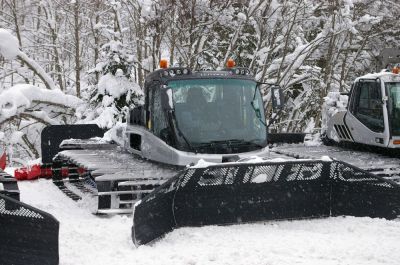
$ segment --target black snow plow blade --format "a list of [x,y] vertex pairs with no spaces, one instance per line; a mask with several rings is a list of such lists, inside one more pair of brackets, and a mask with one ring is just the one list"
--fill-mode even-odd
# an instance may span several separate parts
[[303,160],[297,161],[250,163],[222,164],[199,168],[189,168],[173,178],[155,190],[135,206],[134,213],[134,221],[132,229],[132,239],[136,245],[146,244],[179,227],[190,226],[217,225],[273,220],[311,218],[348,215],[360,217],[365,216],[392,219],[400,215],[400,186],[392,181],[385,180],[348,164],[339,161],[319,160]]
[[[54,217],[47,213],[30,206],[10,197],[15,194],[14,198],[19,198],[18,188],[16,182],[12,183],[12,177],[0,170],[0,183],[5,190],[0,189],[0,265],[23,265],[30,264],[34,265],[51,264],[58,264],[59,260],[58,247],[59,223]],[[7,186],[12,184],[16,184],[11,190],[7,190]],[[7,179],[4,175],[8,175]]]

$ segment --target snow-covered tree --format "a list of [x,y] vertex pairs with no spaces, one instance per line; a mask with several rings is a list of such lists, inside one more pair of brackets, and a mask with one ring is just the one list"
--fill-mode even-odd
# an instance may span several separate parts
[[129,49],[117,38],[121,35],[115,31],[113,38],[107,43],[102,46],[100,59],[93,72],[100,72],[101,74],[98,84],[93,86],[90,95],[89,93],[92,111],[87,114],[86,121],[93,122],[104,128],[110,128],[118,122],[122,122],[126,120],[127,114],[129,109],[142,102],[143,97],[143,93],[140,87],[133,80],[133,68],[134,56],[129,53]]
[[78,98],[72,95],[66,95],[56,86],[50,76],[44,71],[42,67],[30,58],[20,49],[18,39],[12,35],[8,30],[0,29],[0,55],[9,61],[17,60],[34,72],[43,82],[42,87],[36,86],[29,84],[18,84],[8,88],[0,90],[0,132],[2,145],[6,145],[10,154],[15,154],[14,161],[18,161],[22,158],[28,159],[39,158],[40,154],[40,133],[44,126],[49,125],[72,123],[76,121],[75,114],[75,110],[83,106],[84,102]]

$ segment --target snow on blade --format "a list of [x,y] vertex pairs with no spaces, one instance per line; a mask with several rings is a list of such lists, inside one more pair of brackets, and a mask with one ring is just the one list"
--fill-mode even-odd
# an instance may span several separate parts
[[269,176],[266,174],[260,174],[258,175],[251,180],[251,183],[262,183],[266,182],[270,180]]
[[[268,163],[282,163],[288,161],[311,161],[311,159],[296,159],[289,157],[281,158],[283,157],[273,158],[268,158],[257,156],[250,156],[252,157],[248,157],[240,158],[238,161],[234,162],[217,163],[213,162],[206,161],[202,159],[199,160],[196,165],[190,166],[188,167],[191,168],[206,168],[210,166],[217,165],[224,165],[247,164]],[[331,161],[326,158],[321,158],[322,161]]]
[[321,156],[320,160],[323,161],[329,162],[334,161],[328,156]]
[[205,159],[201,159],[197,162],[198,163],[192,166],[189,167],[192,168],[205,168],[211,166],[221,164],[219,163],[210,162],[203,160]]

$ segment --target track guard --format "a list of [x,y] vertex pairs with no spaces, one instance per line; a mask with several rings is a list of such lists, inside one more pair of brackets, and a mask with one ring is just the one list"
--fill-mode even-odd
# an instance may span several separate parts
[[217,225],[271,220],[309,218],[345,215],[379,217],[391,219],[400,214],[400,186],[339,161],[311,160],[297,161],[250,163],[221,164],[200,168],[189,168],[164,184],[150,194],[135,206],[132,233],[133,242],[137,245],[148,243],[179,227],[188,226]]
[[45,264],[51,265],[59,263],[58,245],[59,227],[59,223],[54,217],[47,213],[42,211],[4,195],[0,194],[0,264],[27,265],[25,264],[40,265]]

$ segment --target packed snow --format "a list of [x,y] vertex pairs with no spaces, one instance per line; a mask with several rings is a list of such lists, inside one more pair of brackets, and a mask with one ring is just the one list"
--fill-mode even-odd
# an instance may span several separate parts
[[211,226],[191,228],[182,228],[175,230],[153,244],[135,248],[131,240],[132,216],[122,216],[101,217],[90,214],[87,203],[83,200],[77,203],[68,198],[53,185],[50,180],[18,182],[21,192],[21,200],[50,213],[60,221],[60,235],[59,240],[61,265],[110,264],[174,264],[261,264],[270,265],[315,264],[322,265],[347,264],[358,265],[397,264],[400,259],[400,222],[381,219],[346,217],[291,221],[276,221],[228,226]]

